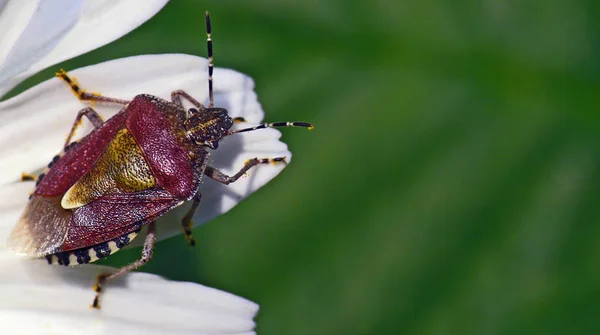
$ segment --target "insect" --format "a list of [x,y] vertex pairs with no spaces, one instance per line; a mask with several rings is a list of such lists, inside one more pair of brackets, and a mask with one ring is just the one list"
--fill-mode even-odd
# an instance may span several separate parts
[[[285,157],[249,159],[236,174],[229,176],[208,165],[209,150],[217,149],[220,139],[240,133],[274,127],[314,127],[306,122],[286,122],[268,123],[238,130],[231,130],[233,123],[244,119],[230,117],[227,110],[213,106],[213,57],[210,16],[206,11],[206,28],[207,32],[209,103],[207,108],[183,90],[171,92],[171,102],[148,94],[137,95],[130,101],[85,92],[64,70],[57,74],[84,103],[99,102],[125,106],[106,123],[90,106],[79,111],[61,153],[50,162],[44,172],[37,177],[36,186],[24,211],[9,238],[9,247],[17,253],[46,258],[48,263],[72,266],[89,263],[107,257],[127,245],[139,234],[142,227],[148,227],[140,259],[109,274],[100,274],[94,287],[96,294],[91,307],[99,308],[99,297],[107,281],[140,267],[151,259],[155,242],[156,220],[167,212],[187,201],[192,200],[192,206],[182,219],[183,231],[190,244],[194,244],[191,234],[192,218],[201,201],[200,183],[203,175],[224,184],[233,183],[253,167],[261,164],[285,162]],[[92,123],[95,129],[79,141],[71,141],[75,131],[84,116]],[[196,107],[189,109],[183,108],[182,97]],[[24,174],[23,180],[33,178]]]

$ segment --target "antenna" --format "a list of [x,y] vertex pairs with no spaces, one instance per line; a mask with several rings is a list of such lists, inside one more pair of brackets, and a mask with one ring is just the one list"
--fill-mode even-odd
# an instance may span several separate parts
[[207,39],[208,59],[209,63],[208,70],[209,97],[209,108],[214,108],[213,89],[213,66],[214,68],[213,61],[213,51],[211,35],[211,28],[210,15],[207,10],[205,14],[206,16],[206,29]]
[[233,134],[246,132],[251,131],[268,128],[291,127],[304,127],[310,130],[314,128],[313,124],[302,122],[276,122],[274,123],[264,123],[260,125],[254,127],[246,128],[238,130],[230,130],[226,136],[232,135]]

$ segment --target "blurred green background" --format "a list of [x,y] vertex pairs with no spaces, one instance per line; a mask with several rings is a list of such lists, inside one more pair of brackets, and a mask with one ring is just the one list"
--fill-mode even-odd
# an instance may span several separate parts
[[[181,52],[205,56],[203,12],[207,9],[212,13],[216,64],[252,75],[268,121],[303,120],[318,124],[314,132],[284,130],[284,137],[294,154],[294,161],[280,176],[227,214],[193,231],[199,244],[191,250],[180,236],[159,243],[155,259],[143,269],[172,279],[194,281],[240,295],[261,304],[257,330],[261,334],[574,334],[599,333],[600,289],[600,211],[598,191],[600,184],[600,114],[596,107],[600,88],[598,3],[590,1],[440,1],[339,1],[197,1],[173,0],[157,16],[132,33],[107,46],[50,69],[29,80],[22,88],[51,77],[60,66],[70,69],[120,57],[148,53]],[[119,265],[138,257],[140,249],[120,252],[108,264]]]

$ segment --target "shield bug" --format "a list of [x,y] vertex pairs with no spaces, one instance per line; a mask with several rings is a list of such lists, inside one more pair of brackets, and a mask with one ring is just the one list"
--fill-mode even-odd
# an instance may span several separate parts
[[[258,126],[236,130],[230,129],[236,120],[230,117],[227,110],[214,106],[212,81],[213,65],[210,16],[206,11],[208,63],[209,104],[207,108],[183,90],[172,91],[170,102],[148,94],[137,95],[129,101],[86,92],[63,70],[56,75],[66,82],[81,101],[89,103],[100,102],[125,106],[106,122],[90,107],[79,110],[61,153],[54,158],[37,178],[36,186],[24,211],[9,238],[9,247],[18,253],[46,258],[50,264],[71,266],[89,263],[106,257],[127,245],[147,225],[147,232],[140,259],[112,273],[99,275],[95,287],[96,294],[92,306],[99,309],[99,295],[105,282],[140,267],[151,258],[155,241],[155,221],[167,212],[187,201],[192,200],[192,206],[182,219],[183,230],[190,244],[194,244],[191,234],[191,219],[201,200],[200,186],[203,175],[224,184],[233,183],[251,168],[261,164],[285,162],[285,158],[254,158],[246,162],[236,174],[229,176],[208,165],[209,149],[216,150],[221,139],[239,133],[274,127],[313,127],[310,123],[298,122],[265,123]],[[84,116],[90,120],[95,129],[79,141],[71,141],[75,130]],[[190,110],[183,107],[182,97],[194,105]],[[31,179],[31,175],[23,175],[24,180]]]

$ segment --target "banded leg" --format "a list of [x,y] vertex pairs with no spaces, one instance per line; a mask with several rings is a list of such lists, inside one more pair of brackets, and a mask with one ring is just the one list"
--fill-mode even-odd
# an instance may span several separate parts
[[182,220],[182,224],[184,232],[185,238],[187,239],[190,246],[195,246],[195,241],[192,236],[192,232],[191,229],[193,224],[192,222],[192,218],[199,205],[201,200],[201,195],[199,191],[193,198],[191,207]]
[[65,70],[62,69],[54,75],[67,83],[70,87],[72,92],[83,102],[98,102],[107,104],[111,104],[126,105],[130,101],[122,99],[107,97],[102,95],[98,93],[89,93],[82,89],[75,77],[70,77]]
[[95,110],[90,107],[88,107],[79,111],[69,134],[65,142],[64,148],[67,149],[75,132],[77,128],[81,123],[82,116],[86,116],[91,123],[92,123],[95,128],[100,128],[104,122],[102,118]]
[[273,163],[273,164],[282,163],[286,164],[285,157],[278,157],[273,159],[265,158],[259,159],[255,158],[248,160],[244,165],[235,175],[229,176],[225,174],[214,168],[207,166],[204,172],[208,177],[220,183],[227,185],[236,181],[242,176],[251,168],[257,165]]
[[38,177],[29,173],[23,172],[22,173],[21,178],[21,182],[30,181],[36,181]]
[[97,292],[91,307],[99,309],[100,308],[99,301],[100,295],[103,290],[103,286],[106,282],[136,269],[147,263],[152,257],[154,247],[156,239],[155,233],[156,231],[155,222],[152,222],[148,225],[147,232],[140,259],[128,265],[123,267],[111,274],[102,274],[97,277],[97,281],[94,287],[94,291]]

